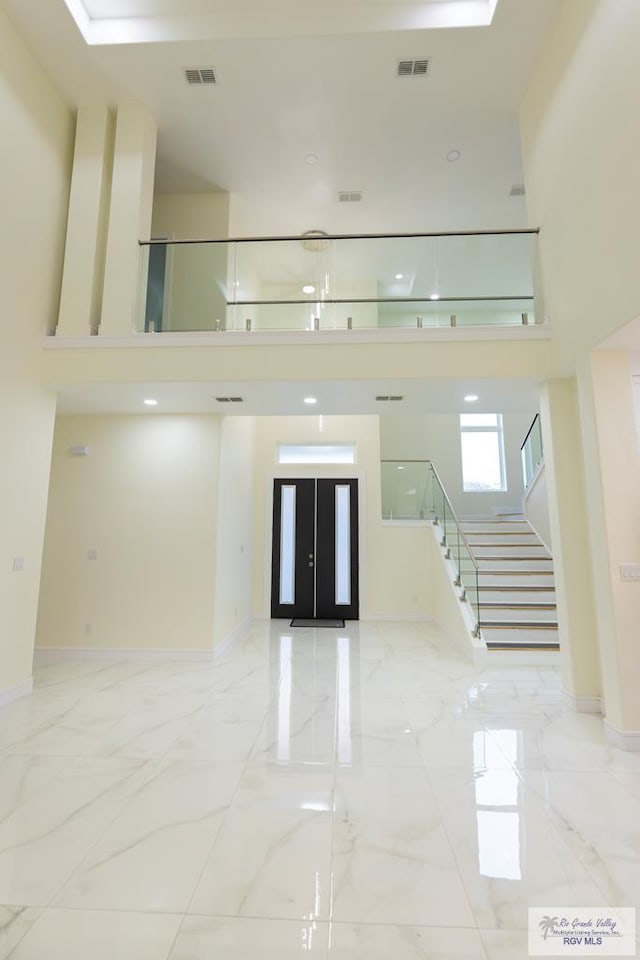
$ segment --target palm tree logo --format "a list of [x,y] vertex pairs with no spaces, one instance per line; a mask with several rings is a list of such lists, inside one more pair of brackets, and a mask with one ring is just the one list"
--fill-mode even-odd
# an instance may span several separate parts
[[549,917],[548,915],[543,917],[539,924],[540,929],[543,931],[543,939],[547,939],[549,933],[555,933],[555,927],[559,920],[559,917]]

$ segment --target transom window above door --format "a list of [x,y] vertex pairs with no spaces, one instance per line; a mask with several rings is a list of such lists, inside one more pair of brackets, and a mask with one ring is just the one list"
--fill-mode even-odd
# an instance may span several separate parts
[[355,443],[277,443],[277,463],[285,465],[347,465],[356,463],[356,454]]

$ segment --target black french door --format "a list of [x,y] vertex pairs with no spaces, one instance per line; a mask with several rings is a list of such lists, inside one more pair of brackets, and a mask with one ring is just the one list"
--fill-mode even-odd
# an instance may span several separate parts
[[271,610],[272,618],[298,617],[308,619],[358,619],[359,612],[358,579],[358,481],[354,479],[275,479],[274,483]]

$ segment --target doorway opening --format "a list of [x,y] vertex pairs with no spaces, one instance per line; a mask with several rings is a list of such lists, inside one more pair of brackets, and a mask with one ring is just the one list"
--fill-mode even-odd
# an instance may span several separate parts
[[271,599],[271,618],[298,618],[306,620],[359,619],[358,539],[358,481],[354,479],[304,479],[274,479]]

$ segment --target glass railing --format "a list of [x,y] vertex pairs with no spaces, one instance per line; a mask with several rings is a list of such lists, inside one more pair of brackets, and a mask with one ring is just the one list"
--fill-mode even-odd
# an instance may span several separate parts
[[445,553],[445,558],[453,563],[455,570],[455,585],[461,589],[461,598],[469,603],[475,617],[474,637],[480,637],[481,619],[478,565],[435,467],[430,461],[386,460],[381,462],[381,498],[383,520],[427,520],[438,527],[441,545]]
[[525,491],[529,487],[536,475],[544,459],[543,445],[540,418],[537,413],[521,446],[521,455]]
[[301,331],[476,326],[522,326],[536,323],[534,270],[537,230],[476,233],[340,236],[315,233],[297,237],[221,240],[152,240],[141,244],[139,331],[147,332],[226,331]]

